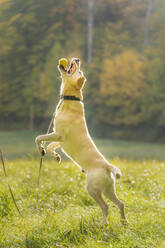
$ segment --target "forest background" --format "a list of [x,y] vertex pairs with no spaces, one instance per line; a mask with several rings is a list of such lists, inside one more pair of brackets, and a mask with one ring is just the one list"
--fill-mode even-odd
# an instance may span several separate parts
[[161,142],[165,141],[165,0],[159,0],[59,0],[0,0],[0,130],[46,130],[59,98],[59,92],[61,79],[57,67],[58,59],[62,57],[80,57],[82,61],[82,68],[87,79],[86,85],[84,89],[84,98],[87,122],[91,133],[96,137]]

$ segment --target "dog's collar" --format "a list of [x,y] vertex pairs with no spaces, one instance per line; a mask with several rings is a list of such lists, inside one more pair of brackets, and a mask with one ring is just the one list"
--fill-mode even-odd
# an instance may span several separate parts
[[60,98],[62,100],[70,100],[79,101],[83,101],[81,99],[75,96],[67,95],[61,95]]

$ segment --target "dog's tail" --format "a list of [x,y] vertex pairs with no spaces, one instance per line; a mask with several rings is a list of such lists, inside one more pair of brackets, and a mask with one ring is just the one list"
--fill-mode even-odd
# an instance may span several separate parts
[[112,172],[116,179],[117,177],[117,179],[121,178],[122,174],[119,168],[111,164],[109,164],[109,168],[110,172]]

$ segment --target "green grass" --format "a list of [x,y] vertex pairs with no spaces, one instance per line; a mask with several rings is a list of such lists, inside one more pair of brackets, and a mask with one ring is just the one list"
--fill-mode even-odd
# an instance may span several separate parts
[[[18,215],[8,190],[2,167],[0,167],[0,248],[53,248],[57,247],[80,248],[95,248],[99,247],[104,248],[161,248],[165,247],[165,181],[164,177],[165,173],[165,166],[163,150],[164,145],[102,140],[96,140],[99,147],[107,157],[112,158],[110,161],[119,167],[123,174],[122,178],[117,181],[117,195],[126,203],[126,213],[129,223],[126,227],[121,224],[119,212],[113,204],[106,199],[109,205],[109,224],[106,228],[101,225],[102,216],[100,209],[94,201],[88,194],[86,190],[86,176],[71,161],[64,161],[59,165],[49,158],[44,159],[41,175],[39,191],[37,188],[37,182],[39,166],[39,157],[33,158],[32,154],[36,154],[36,149],[34,143],[34,139],[37,133],[22,132],[10,133],[5,133],[0,133],[0,144],[8,160],[5,159],[6,168],[8,175],[8,180],[13,190],[18,205],[21,212],[21,216]],[[18,159],[13,160],[13,158],[21,157]],[[135,160],[137,157],[139,161]]]
[[161,248],[165,247],[165,186],[164,178],[165,170],[165,163],[153,161],[143,162],[129,162],[117,159],[110,161],[119,166],[123,173],[122,179],[117,182],[117,192],[119,196],[126,203],[126,212],[129,223],[126,227],[121,224],[118,210],[109,202],[110,207],[108,220],[110,225],[106,228],[101,225],[102,218],[100,209],[86,191],[85,187],[86,183],[85,175],[71,162],[63,162],[60,166],[53,161],[44,160],[39,191],[39,200],[37,203],[37,181],[39,161],[34,159],[28,160],[19,160],[12,162],[6,162],[6,168],[9,175],[9,181],[14,192],[17,203],[23,216],[19,216],[14,206],[4,178],[2,168],[0,168],[1,179],[0,184],[0,248],[43,248],[66,247],[88,247],[139,248],[143,247],[148,248],[154,247]]

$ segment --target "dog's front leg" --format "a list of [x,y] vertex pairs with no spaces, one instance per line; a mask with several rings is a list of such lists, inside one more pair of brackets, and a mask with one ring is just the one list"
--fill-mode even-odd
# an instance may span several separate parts
[[44,148],[43,142],[51,141],[58,142],[63,142],[64,140],[64,136],[58,134],[54,132],[51,132],[53,133],[43,135],[37,136],[35,140],[37,147],[42,156],[44,156],[46,152],[46,150]]
[[58,142],[51,142],[47,147],[47,151],[51,154],[58,163],[61,163],[61,157],[55,150],[60,147],[60,143]]

